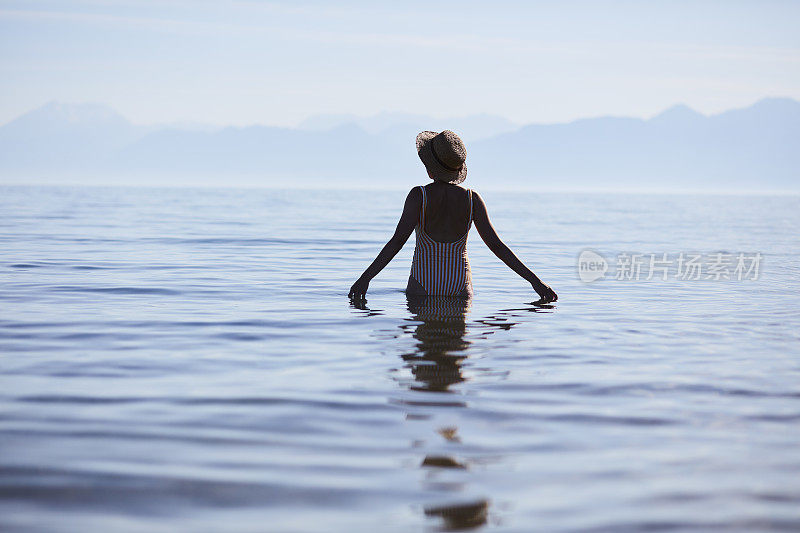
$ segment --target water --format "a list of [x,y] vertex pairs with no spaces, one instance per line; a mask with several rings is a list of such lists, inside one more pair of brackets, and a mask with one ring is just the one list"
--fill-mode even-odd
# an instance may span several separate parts
[[[800,241],[800,197],[635,196],[483,193],[501,237],[561,296],[556,306],[536,306],[529,286],[491,256],[474,230],[469,241],[476,295],[467,310],[452,302],[410,307],[403,295],[414,239],[372,284],[365,308],[351,307],[344,294],[393,231],[405,193],[18,187],[0,189],[0,529],[11,531],[413,531],[478,527],[499,531],[800,530]],[[611,257],[620,252],[762,252],[762,276],[758,281],[578,281],[574,262],[584,247]]]

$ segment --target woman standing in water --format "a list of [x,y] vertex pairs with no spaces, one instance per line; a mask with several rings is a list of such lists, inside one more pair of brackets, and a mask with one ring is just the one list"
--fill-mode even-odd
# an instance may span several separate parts
[[407,196],[402,214],[394,234],[375,259],[350,289],[349,297],[363,301],[370,281],[392,260],[416,228],[416,246],[406,292],[408,296],[443,296],[470,297],[473,293],[469,263],[466,252],[467,236],[473,220],[482,239],[493,253],[515,272],[531,284],[543,303],[557,300],[557,294],[521,262],[500,239],[490,222],[484,202],[477,193],[459,186],[466,177],[466,150],[462,141],[453,131],[445,130],[440,133],[425,131],[417,135],[416,144],[418,154],[433,182],[427,185],[413,188]]

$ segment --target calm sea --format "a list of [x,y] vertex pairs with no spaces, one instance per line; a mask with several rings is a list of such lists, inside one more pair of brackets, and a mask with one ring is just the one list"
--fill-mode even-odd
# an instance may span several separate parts
[[[245,190],[5,187],[0,190],[0,531],[240,532],[487,530],[514,531],[798,531],[800,520],[800,197],[672,196],[483,193],[500,236],[561,296],[555,306],[535,306],[532,289],[491,255],[473,230],[469,244],[476,295],[467,307],[450,300],[408,304],[404,295],[414,238],[370,287],[366,307],[351,307],[346,290],[391,235],[406,193]],[[646,279],[579,281],[575,262],[581,250],[592,249],[613,263],[623,253],[762,254],[758,280]]]

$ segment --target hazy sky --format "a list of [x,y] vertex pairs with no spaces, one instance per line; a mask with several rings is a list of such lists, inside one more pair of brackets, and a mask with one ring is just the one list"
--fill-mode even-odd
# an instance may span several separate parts
[[222,124],[293,124],[316,113],[373,114],[384,110],[451,116],[487,113],[502,115],[518,122],[553,122],[603,114],[650,116],[678,102],[707,113],[749,104],[764,96],[800,97],[800,1],[648,1],[448,2],[358,2],[352,1],[302,2],[171,0],[0,1],[0,124],[51,100],[106,103],[139,123],[194,121]]

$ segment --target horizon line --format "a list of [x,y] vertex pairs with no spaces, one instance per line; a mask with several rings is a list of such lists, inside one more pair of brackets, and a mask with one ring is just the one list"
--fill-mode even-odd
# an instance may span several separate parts
[[[407,189],[396,187],[355,187],[351,186],[333,187],[319,187],[315,186],[303,187],[293,187],[277,186],[269,184],[257,185],[181,184],[161,185],[128,183],[95,184],[83,183],[49,183],[45,182],[35,183],[8,182],[4,183],[0,181],[0,188],[84,188],[107,189],[169,189],[226,190],[262,190],[338,192],[394,192],[406,194]],[[610,194],[633,195],[720,196],[757,196],[761,197],[784,196],[800,196],[800,190],[786,189],[763,190],[733,189],[724,190],[710,189],[685,189],[637,188],[631,189],[609,188],[536,188],[492,187],[481,187],[481,191],[496,193],[578,194],[593,194],[605,195]]]

